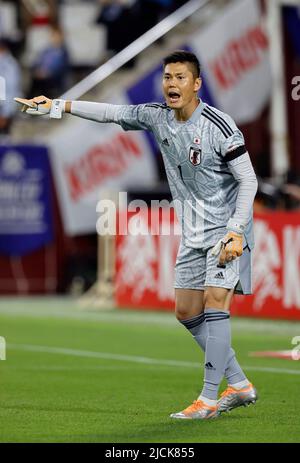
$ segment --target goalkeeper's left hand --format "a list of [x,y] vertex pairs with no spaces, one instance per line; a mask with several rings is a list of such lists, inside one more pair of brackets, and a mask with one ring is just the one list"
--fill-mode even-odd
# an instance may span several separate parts
[[212,255],[215,256],[219,255],[219,264],[223,266],[227,263],[241,256],[243,251],[243,234],[230,231],[212,248]]
[[52,100],[42,95],[42,96],[35,97],[31,99],[18,98],[14,98],[14,100],[18,103],[22,105],[22,107],[21,111],[31,115],[36,115],[38,116],[48,114],[50,113],[52,105]]
[[22,105],[21,111],[31,115],[38,116],[49,114],[49,118],[61,119],[62,115],[65,111],[65,105],[66,101],[61,99],[56,99],[52,100],[42,95],[42,96],[35,97],[31,99],[15,98],[14,99],[16,102]]

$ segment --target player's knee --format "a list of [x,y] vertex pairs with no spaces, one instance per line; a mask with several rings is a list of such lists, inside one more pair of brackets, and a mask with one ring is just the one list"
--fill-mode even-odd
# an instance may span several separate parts
[[175,291],[175,312],[176,318],[180,321],[187,320],[196,316],[203,312],[203,292],[191,291],[181,291],[177,290],[179,291]]
[[178,321],[184,320],[189,318],[191,317],[190,313],[190,309],[189,311],[186,306],[179,304],[181,303],[176,303],[175,310],[175,315]]
[[223,291],[206,291],[204,295],[204,304],[205,308],[208,308],[225,309],[226,301],[226,293],[223,293]]

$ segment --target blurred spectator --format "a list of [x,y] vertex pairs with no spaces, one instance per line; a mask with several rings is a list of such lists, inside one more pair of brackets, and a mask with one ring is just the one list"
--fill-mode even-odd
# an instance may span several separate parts
[[9,134],[12,121],[17,108],[13,100],[14,96],[22,96],[21,85],[21,70],[18,63],[10,51],[8,42],[3,39],[0,39],[0,75],[2,79],[1,86],[4,95],[1,95],[0,108],[0,135]]
[[[122,50],[140,36],[153,27],[161,20],[175,9],[186,1],[182,0],[178,2],[174,0],[98,0],[101,6],[101,11],[95,23],[106,25],[107,31],[107,47],[108,51],[115,53]],[[133,60],[129,63],[133,64]]]
[[285,208],[288,210],[299,210],[300,208],[300,188],[299,184],[296,184],[288,183],[284,185],[283,184],[282,191],[285,196]]
[[299,185],[291,184],[287,184],[283,186],[283,191],[287,194],[291,195],[293,197],[299,202],[300,202],[300,187]]
[[107,29],[107,49],[111,52],[119,52],[132,42],[136,38],[138,33],[137,31],[138,25],[134,23],[134,8],[137,0],[98,0],[101,6],[101,10],[96,22],[98,24],[104,24]]
[[299,210],[300,206],[300,178],[296,171],[292,169],[286,173],[285,183],[281,186],[281,190],[284,201],[284,208],[287,210]]
[[287,178],[287,182],[278,184],[273,178],[264,179],[258,176],[258,189],[254,204],[254,212],[256,213],[263,212],[267,210],[300,210],[300,178],[294,175],[291,176],[288,172]]
[[32,82],[28,94],[29,96],[45,94],[50,98],[57,98],[66,88],[69,69],[69,56],[65,45],[62,31],[59,28],[53,27],[51,33],[50,45],[44,49],[39,55],[32,68]]
[[163,19],[177,9],[187,2],[187,0],[136,0],[139,8],[139,18],[136,23],[136,27],[139,27],[139,35],[141,35],[153,27]]
[[22,24],[25,29],[29,26],[33,25],[52,24],[57,24],[57,0],[21,0],[17,2],[19,5]]
[[281,207],[281,197],[282,197],[280,189],[269,181],[258,176],[258,189],[255,200],[254,205],[254,212],[261,212],[267,209],[271,209],[275,210]]
[[153,27],[166,16],[171,12],[174,6],[174,0],[138,0],[140,11],[140,17],[138,23],[140,30],[140,35],[141,35]]

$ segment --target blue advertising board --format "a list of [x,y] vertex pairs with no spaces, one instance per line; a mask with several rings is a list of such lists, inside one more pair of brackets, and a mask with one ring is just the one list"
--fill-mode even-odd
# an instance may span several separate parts
[[286,27],[290,38],[293,44],[294,50],[299,59],[300,57],[300,6],[285,6],[283,9],[283,16]]
[[51,204],[51,174],[47,148],[42,146],[4,146],[0,146],[0,254],[12,256],[23,256],[38,249],[53,240],[53,216]]

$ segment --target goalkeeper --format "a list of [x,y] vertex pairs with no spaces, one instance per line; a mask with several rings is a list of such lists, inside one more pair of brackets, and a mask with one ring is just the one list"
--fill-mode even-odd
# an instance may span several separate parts
[[[257,188],[257,180],[245,145],[243,136],[230,116],[203,102],[197,95],[202,83],[198,59],[193,53],[178,50],[164,58],[162,83],[166,104],[118,105],[80,101],[50,100],[43,96],[29,100],[17,99],[26,113],[34,115],[50,114],[50,118],[60,118],[65,113],[99,122],[115,122],[127,130],[148,130],[152,131],[160,147],[178,219],[182,226],[182,237],[175,268],[175,285],[176,317],[191,334],[205,354],[204,385],[197,399],[184,410],[170,414],[173,419],[208,419],[239,406],[254,403],[257,399],[256,391],[243,372],[231,347],[230,306],[234,293],[251,294],[251,252],[254,246],[252,227],[252,207]],[[218,401],[219,385],[225,375],[228,385]]]

